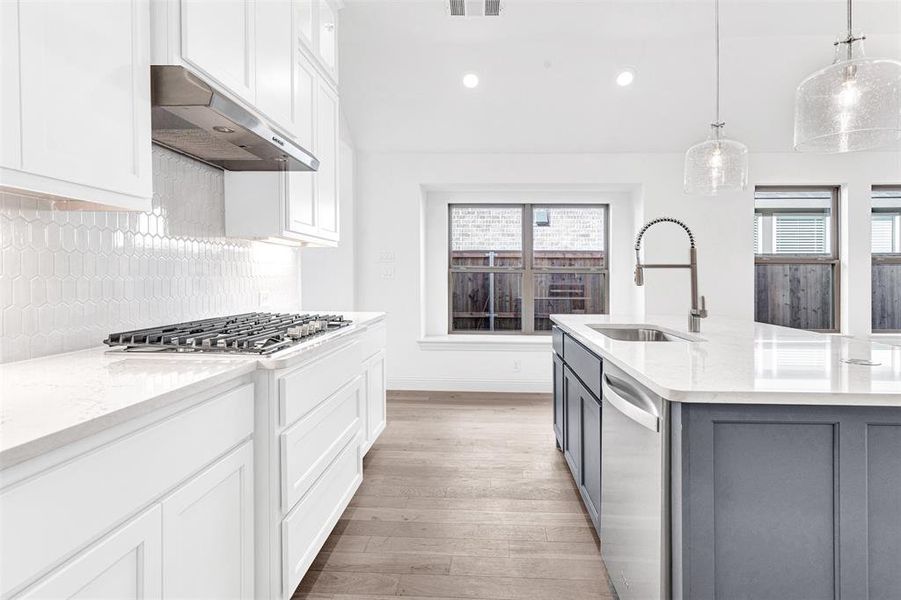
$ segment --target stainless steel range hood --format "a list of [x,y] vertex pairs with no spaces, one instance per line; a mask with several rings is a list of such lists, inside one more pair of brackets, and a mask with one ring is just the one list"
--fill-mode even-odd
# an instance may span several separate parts
[[320,162],[308,151],[282,134],[278,133],[256,115],[220,92],[213,86],[182,66],[155,66],[151,67],[152,134],[154,143],[222,169],[234,171],[317,171]]

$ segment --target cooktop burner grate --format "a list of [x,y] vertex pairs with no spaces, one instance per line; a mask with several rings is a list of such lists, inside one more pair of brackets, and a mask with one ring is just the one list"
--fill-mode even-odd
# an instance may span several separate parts
[[125,346],[125,350],[148,350],[196,352],[217,352],[268,355],[352,324],[341,315],[325,314],[294,314],[257,312],[200,320],[111,334],[102,342],[112,347]]

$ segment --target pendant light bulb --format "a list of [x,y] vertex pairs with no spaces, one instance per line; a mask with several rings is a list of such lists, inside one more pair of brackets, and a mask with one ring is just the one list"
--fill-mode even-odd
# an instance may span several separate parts
[[852,0],[847,1],[847,33],[834,42],[835,52],[833,63],[805,78],[797,88],[795,100],[794,143],[795,150],[807,152],[842,153],[891,146],[901,140],[901,62],[890,59],[870,59],[865,56],[863,45],[866,36],[852,32]]
[[724,137],[722,132],[725,123],[720,120],[720,106],[719,13],[719,0],[715,0],[715,73],[715,93],[716,116],[715,122],[711,124],[711,131],[708,139],[689,148],[685,155],[683,184],[686,193],[696,195],[715,195],[723,191],[740,191],[748,185],[748,149],[744,144]]

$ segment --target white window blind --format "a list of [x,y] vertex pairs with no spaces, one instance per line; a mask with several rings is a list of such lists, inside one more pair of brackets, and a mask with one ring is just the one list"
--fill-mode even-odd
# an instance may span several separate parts
[[897,217],[890,214],[875,214],[872,216],[871,227],[872,253],[891,253],[899,251],[895,246],[895,233]]
[[777,254],[824,254],[829,252],[828,243],[828,222],[825,215],[775,215],[775,250]]

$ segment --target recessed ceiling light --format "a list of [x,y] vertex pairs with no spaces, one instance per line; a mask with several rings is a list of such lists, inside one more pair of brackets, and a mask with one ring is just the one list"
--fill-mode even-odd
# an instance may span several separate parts
[[465,87],[471,89],[477,87],[479,84],[479,78],[476,74],[472,73],[468,73],[463,76],[462,82]]
[[617,75],[616,80],[617,85],[624,87],[631,85],[633,82],[635,77],[635,73],[631,69],[627,69],[622,71]]

